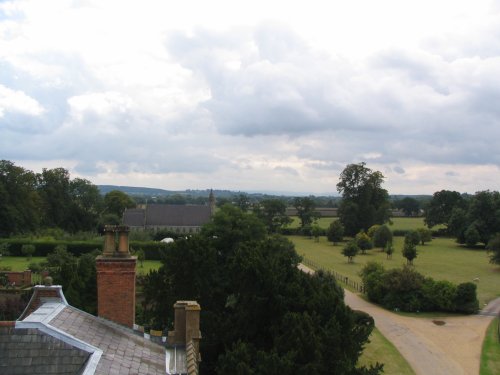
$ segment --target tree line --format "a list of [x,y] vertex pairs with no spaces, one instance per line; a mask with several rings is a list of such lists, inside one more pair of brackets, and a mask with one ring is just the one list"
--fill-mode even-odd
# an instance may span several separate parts
[[6,160],[0,160],[0,236],[5,237],[13,235],[35,233],[45,228],[58,228],[71,233],[82,231],[96,231],[101,224],[116,224],[120,222],[122,213],[125,208],[135,206],[135,202],[127,195],[118,191],[111,191],[103,197],[96,186],[86,179],[77,178],[71,179],[69,172],[63,168],[45,169],[40,173],[35,173]]

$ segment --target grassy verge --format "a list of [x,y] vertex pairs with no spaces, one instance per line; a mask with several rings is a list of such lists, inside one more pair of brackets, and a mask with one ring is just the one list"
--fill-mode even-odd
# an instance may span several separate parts
[[498,331],[499,319],[497,318],[492,321],[489,326],[486,333],[482,348],[481,361],[480,371],[480,375],[491,375],[500,374],[500,338],[498,335]]
[[[435,238],[431,243],[417,247],[418,256],[413,262],[416,270],[437,280],[447,280],[457,284],[479,278],[478,287],[478,298],[481,306],[500,295],[500,266],[489,264],[489,259],[485,250],[469,249],[456,244],[453,239],[445,238]],[[354,258],[354,263],[348,264],[346,258],[341,254],[343,243],[334,246],[323,237],[317,242],[302,236],[290,236],[296,247],[298,253],[317,263],[327,270],[334,270],[356,281],[361,281],[358,273],[367,262],[372,261],[380,262],[387,268],[397,268],[406,263],[406,259],[402,257],[403,238],[397,236],[394,240],[395,252],[392,259],[388,260],[385,254],[378,249],[369,250],[366,255],[359,255]]]
[[[28,269],[30,263],[39,263],[44,261],[47,259],[44,257],[33,257],[31,261],[24,257],[4,257],[0,262],[0,267],[10,267],[12,271],[22,271]],[[150,270],[157,269],[161,266],[161,262],[152,260],[145,260],[143,263],[142,268],[139,261],[136,268],[137,274],[142,275],[148,274]]]
[[[391,218],[392,224],[388,224],[391,230],[414,230],[418,228],[422,228],[426,227],[423,217],[408,218],[402,217]],[[317,220],[316,224],[322,228],[328,228],[331,222],[338,219],[337,217],[322,217]],[[296,228],[300,226],[300,221],[297,216],[293,216],[292,219],[293,220],[289,227]],[[441,226],[438,226],[432,229],[439,229]]]
[[384,375],[413,375],[415,374],[413,370],[407,362],[401,355],[394,345],[390,342],[375,328],[370,337],[370,343],[365,348],[358,364],[367,366],[376,364],[376,362],[384,363]]
[[0,268],[6,267],[10,267],[10,271],[23,271],[29,268],[29,263],[39,263],[45,261],[46,257],[34,257],[30,260],[24,257],[12,257],[8,256],[4,257],[0,260]]

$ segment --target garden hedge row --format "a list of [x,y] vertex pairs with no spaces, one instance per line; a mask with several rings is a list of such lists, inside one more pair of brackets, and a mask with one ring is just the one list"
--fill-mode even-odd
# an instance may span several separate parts
[[[91,252],[97,249],[102,251],[103,245],[103,241],[74,241],[52,240],[13,239],[0,239],[0,243],[8,243],[9,247],[8,250],[11,256],[23,256],[21,249],[23,245],[31,245],[35,246],[35,252],[32,256],[45,257],[54,250],[56,246],[63,245],[67,247],[68,252],[69,252],[76,256]],[[167,244],[159,242],[151,241],[144,242],[140,241],[130,241],[130,249],[136,251],[140,249],[144,251],[146,260],[161,260],[161,252],[166,249]]]

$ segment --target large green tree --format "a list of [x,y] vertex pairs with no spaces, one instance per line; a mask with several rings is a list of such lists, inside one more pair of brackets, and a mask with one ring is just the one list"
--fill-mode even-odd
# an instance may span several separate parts
[[293,204],[297,211],[297,215],[300,220],[300,228],[310,227],[313,222],[319,217],[319,214],[315,211],[316,205],[314,201],[311,197],[298,197],[294,199]]
[[8,160],[0,160],[0,236],[7,236],[11,234],[25,233],[35,231],[38,227],[40,223],[40,198],[36,190],[37,181],[34,173],[16,165]]
[[466,203],[461,194],[455,191],[443,190],[434,193],[432,198],[425,210],[425,216],[424,221],[429,228],[441,224],[447,226],[449,225],[453,210],[456,208],[465,208]]
[[106,214],[112,214],[121,219],[122,216],[125,209],[135,207],[135,201],[127,194],[119,190],[113,190],[109,192],[104,196],[104,206]]
[[168,247],[164,254],[161,269],[150,274],[144,288],[147,310],[145,316],[160,328],[173,321],[171,305],[178,299],[192,299],[200,302],[203,339],[201,343],[202,360],[200,371],[206,374],[227,373],[250,374],[304,373],[325,374],[377,374],[379,369],[356,369],[357,360],[373,327],[373,320],[365,315],[353,312],[343,301],[343,292],[331,275],[320,272],[313,276],[300,272],[297,267],[300,260],[291,242],[280,236],[268,237],[264,225],[252,214],[243,212],[236,207],[227,205],[221,208],[199,235],[177,241]]
[[254,210],[257,216],[263,221],[266,226],[269,233],[275,233],[283,226],[292,222],[291,218],[286,215],[286,204],[284,201],[277,199],[264,199],[256,206]]
[[389,220],[389,203],[388,194],[386,190],[381,187],[385,177],[378,171],[373,171],[363,162],[358,164],[348,164],[341,174],[337,189],[342,196],[342,200],[338,212],[340,220],[344,226],[347,235],[353,236],[361,230],[366,230],[375,224],[382,224]]

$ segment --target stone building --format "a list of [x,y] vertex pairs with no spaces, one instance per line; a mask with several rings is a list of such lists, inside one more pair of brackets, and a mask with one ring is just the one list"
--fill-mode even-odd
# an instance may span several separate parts
[[157,204],[147,204],[140,208],[126,209],[123,215],[123,223],[128,226],[133,230],[159,230],[163,229],[170,230],[177,233],[197,233],[201,228],[201,226],[209,222],[215,211],[215,196],[211,190],[208,205],[179,205]]

